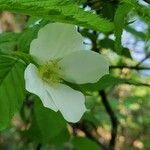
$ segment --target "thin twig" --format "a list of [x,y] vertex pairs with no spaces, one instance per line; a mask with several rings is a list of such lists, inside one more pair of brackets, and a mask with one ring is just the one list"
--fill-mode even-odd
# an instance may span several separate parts
[[137,86],[141,86],[150,87],[150,84],[146,83],[144,83],[133,81],[128,81],[124,83],[127,84]]
[[148,54],[135,66],[139,66],[150,57],[150,54]]
[[150,67],[144,67],[132,66],[128,66],[122,65],[120,66],[110,66],[110,69],[123,69],[124,68],[136,70],[150,70]]

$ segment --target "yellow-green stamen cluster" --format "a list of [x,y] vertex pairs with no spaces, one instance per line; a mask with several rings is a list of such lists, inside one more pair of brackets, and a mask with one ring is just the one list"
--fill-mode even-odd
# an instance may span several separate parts
[[58,61],[54,60],[56,61],[50,61],[46,63],[45,64],[40,66],[39,68],[39,72],[40,76],[41,77],[43,81],[47,82],[47,83],[55,85],[62,82],[62,76],[61,69],[58,64]]

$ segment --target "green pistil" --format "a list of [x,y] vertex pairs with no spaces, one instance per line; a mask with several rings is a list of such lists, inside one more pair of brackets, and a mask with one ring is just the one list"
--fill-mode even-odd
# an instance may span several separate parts
[[62,82],[62,76],[61,69],[58,64],[58,61],[50,61],[45,64],[40,66],[39,69],[39,74],[43,81],[53,85],[55,85]]

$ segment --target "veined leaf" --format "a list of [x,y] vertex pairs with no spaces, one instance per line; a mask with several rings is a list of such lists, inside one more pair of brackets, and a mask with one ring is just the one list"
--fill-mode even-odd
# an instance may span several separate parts
[[91,12],[84,11],[83,9],[79,8],[78,4],[76,3],[72,0],[32,0],[33,1],[27,0],[1,0],[0,3],[0,10],[5,10],[20,13],[32,16],[37,16],[43,18],[48,19],[51,21],[67,23],[75,24],[81,26],[99,31],[106,32],[112,31],[114,27],[112,23],[105,19],[96,15]]
[[0,59],[0,130],[4,129],[9,126],[10,121],[14,114],[15,113],[19,110],[23,101],[25,95],[24,88],[24,81],[23,77],[24,71],[24,65],[20,62],[18,60],[10,58],[6,56],[2,56],[1,54]]

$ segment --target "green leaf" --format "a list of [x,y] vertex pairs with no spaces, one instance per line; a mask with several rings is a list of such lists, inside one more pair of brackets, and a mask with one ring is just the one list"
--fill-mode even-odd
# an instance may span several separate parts
[[22,63],[15,59],[0,55],[0,130],[2,130],[6,128],[9,124],[11,119],[15,113],[19,110],[21,106],[25,96],[24,85],[24,69],[25,67]]
[[18,40],[18,43],[17,47],[18,45],[18,50],[26,53],[29,53],[30,45],[33,39],[35,39],[37,36],[38,32],[40,29],[42,27],[48,23],[48,21],[44,20],[40,21],[40,23],[36,25],[35,26],[35,21],[36,23],[39,19],[36,18],[36,20],[32,20],[34,21],[30,24],[30,19],[27,25],[27,27],[20,35],[20,36]]
[[17,49],[17,44],[18,38],[20,34],[19,33],[8,32],[0,34],[0,53],[6,53],[4,54],[9,53]]
[[126,24],[126,18],[127,14],[131,11],[133,7],[130,5],[126,3],[120,5],[119,6],[116,11],[114,19],[115,27],[115,33],[114,33],[116,38],[115,43],[115,48],[117,53],[120,54],[122,53],[122,47],[121,38],[123,31],[124,28]]
[[25,52],[27,52],[28,54],[29,50],[31,41],[35,38],[36,38],[38,32],[38,28],[37,30],[36,26],[33,28],[26,29],[24,32],[22,32],[20,37],[18,41],[18,50]]
[[143,40],[147,39],[146,38],[146,34],[142,32],[140,32],[136,30],[130,26],[127,26],[125,29],[126,31],[131,33],[132,34],[137,38]]
[[64,82],[74,89],[78,90],[88,95],[87,91],[88,92],[99,91],[105,89],[109,87],[111,87],[115,86],[119,84],[126,84],[138,86],[148,86],[148,84],[140,82],[130,79],[123,78],[117,77],[115,77],[111,75],[106,75],[102,77],[98,82],[94,83],[81,84],[79,85],[66,82]]
[[[49,109],[44,107],[39,99],[36,99],[34,105],[33,115],[33,119],[32,124],[27,134],[31,139],[41,143],[48,143],[54,141],[55,136],[57,139],[59,135],[64,133],[68,136],[62,140],[68,140],[69,136],[66,126],[66,123],[62,116],[60,114],[53,111]],[[61,140],[60,141],[61,143]]]
[[81,4],[86,3],[88,1],[86,0],[74,0],[76,3]]
[[73,142],[74,146],[74,149],[77,150],[100,150],[99,146],[94,142],[87,138],[77,137],[75,138],[74,138],[72,142]]
[[110,19],[108,20],[113,20],[114,19],[115,11],[115,10],[117,6],[117,2],[113,1],[107,2],[109,1],[102,1],[101,3],[100,1],[100,5],[99,3],[100,7],[102,7],[100,10],[101,13],[103,17]]
[[108,87],[117,85],[118,84],[127,82],[128,80],[115,77],[114,77],[111,75],[106,75],[102,77],[97,83],[94,83],[90,84],[92,83],[86,84],[78,85],[78,88],[82,91],[97,91],[102,90]]
[[27,0],[2,0],[0,2],[0,10],[5,10],[14,12],[21,13],[32,16],[38,16],[39,18],[43,18],[48,19],[51,21],[67,23],[74,24],[99,31],[106,32],[112,31],[114,27],[113,23],[112,23],[105,19],[91,12],[84,11],[83,9],[79,8],[78,4],[73,0],[31,0],[33,1]]
[[150,22],[150,18],[149,20],[150,16],[150,12],[149,5],[143,5],[137,2],[137,0],[122,0],[122,2],[126,3],[133,7],[134,7],[134,11],[145,21],[149,24]]

